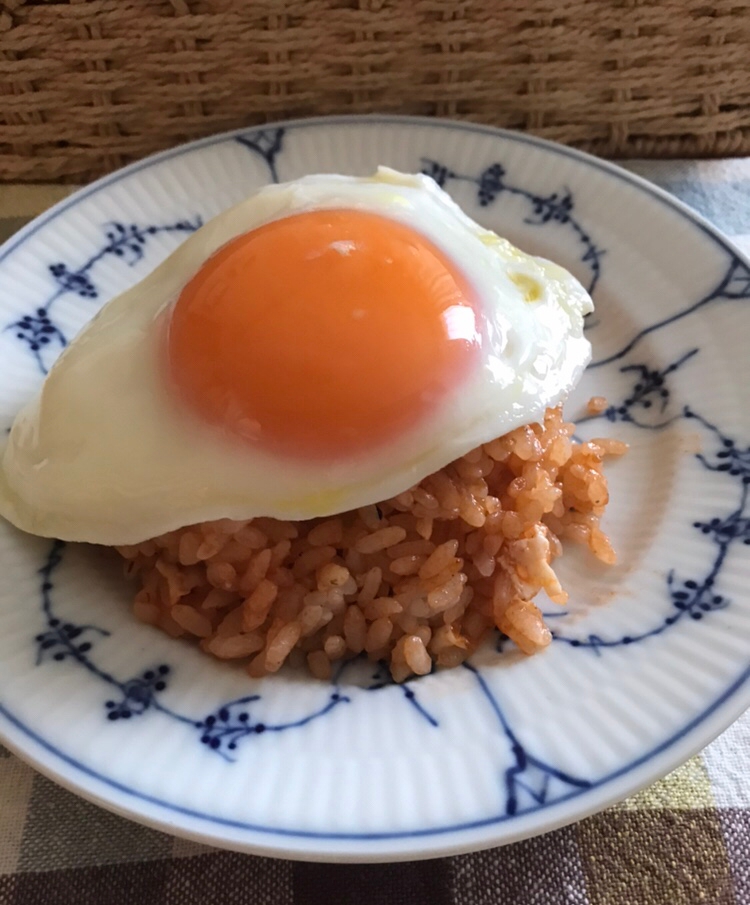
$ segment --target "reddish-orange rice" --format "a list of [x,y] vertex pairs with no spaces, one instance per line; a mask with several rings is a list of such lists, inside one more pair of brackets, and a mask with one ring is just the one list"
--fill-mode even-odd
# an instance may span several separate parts
[[627,445],[609,438],[576,443],[559,407],[547,411],[543,425],[525,426],[475,449],[391,500],[325,519],[296,522],[259,518],[247,521],[222,520],[186,527],[134,546],[116,548],[126,560],[126,572],[140,583],[133,607],[136,617],[173,635],[198,639],[203,650],[221,659],[246,660],[249,674],[257,677],[275,672],[286,662],[305,663],[316,678],[329,678],[335,662],[364,653],[372,660],[388,662],[395,681],[430,672],[433,666],[454,667],[466,659],[496,628],[511,638],[526,655],[547,647],[552,637],[533,598],[543,589],[556,604],[568,599],[551,566],[565,539],[586,545],[599,560],[612,564],[616,555],[598,523],[609,499],[602,463],[605,456],[623,454]]

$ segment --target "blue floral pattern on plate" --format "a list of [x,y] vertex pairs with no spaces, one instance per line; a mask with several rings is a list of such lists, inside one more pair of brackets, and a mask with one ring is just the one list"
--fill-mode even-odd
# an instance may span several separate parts
[[47,265],[47,270],[56,287],[42,304],[5,326],[5,330],[26,347],[35,359],[40,370],[44,375],[48,372],[47,353],[51,352],[55,357],[67,343],[66,335],[53,319],[52,308],[59,299],[67,294],[74,294],[84,301],[93,301],[101,298],[93,274],[97,264],[111,255],[130,266],[144,260],[148,239],[160,233],[187,234],[196,230],[203,224],[200,215],[166,225],[141,225],[132,223],[110,222],[102,227],[105,237],[104,244],[97,250],[79,267],[72,267],[64,262],[57,261]]
[[[319,727],[334,727],[382,704],[412,725],[427,746],[446,742],[457,715],[436,691],[441,674],[395,686],[382,666],[346,664],[329,683],[317,683],[299,707],[279,710],[271,696],[249,681],[246,695],[220,697],[200,708],[188,707],[181,691],[186,685],[182,655],[139,658],[122,672],[108,665],[120,631],[102,619],[81,619],[60,575],[68,550],[55,542],[38,567],[39,616],[32,637],[37,671],[84,676],[97,700],[103,732],[134,732],[150,723],[173,726],[196,748],[232,772],[280,738],[298,738],[303,746],[319,736]],[[594,361],[593,373],[609,374],[610,384],[619,388],[600,415],[579,418],[580,431],[596,422],[654,439],[688,425],[699,431],[705,447],[692,455],[700,471],[736,489],[735,501],[726,511],[694,516],[690,531],[704,543],[708,563],[695,562],[695,572],[665,561],[649,620],[626,633],[587,630],[586,624],[552,612],[556,649],[574,675],[584,651],[605,662],[608,649],[640,651],[665,642],[659,639],[734,610],[740,604],[724,583],[731,559],[750,541],[750,515],[747,511],[750,451],[740,433],[710,417],[711,412],[685,398],[682,381],[703,368],[704,346],[679,338],[665,347],[654,340],[710,307],[739,306],[750,298],[750,271],[742,259],[703,225],[706,243],[726,254],[726,264],[711,288],[663,316],[658,313],[623,339],[615,351]],[[611,771],[569,768],[566,754],[540,742],[500,680],[515,663],[507,645],[498,644],[499,653],[479,656],[452,677],[472,699],[491,739],[497,800],[482,816],[414,829],[331,833],[292,828],[282,833],[300,838],[349,839],[366,847],[368,838],[415,839],[530,817],[542,822],[544,810],[595,794],[621,773],[633,770],[692,731],[690,722],[638,758]],[[617,249],[590,212],[591,200],[584,188],[562,176],[556,190],[539,189],[513,153],[513,141],[535,142],[505,137],[490,160],[473,172],[458,159],[447,160],[431,145],[412,146],[408,162],[396,153],[393,165],[425,172],[446,188],[471,186],[478,211],[502,216],[508,200],[527,208],[517,228],[548,231],[549,238],[562,234],[580,251],[576,264],[588,274],[586,282],[596,299],[609,278],[609,260],[616,261]],[[79,298],[82,305],[101,301],[95,266],[106,257],[120,258],[125,266],[148,261],[150,237],[163,232],[179,240],[202,224],[205,214],[196,202],[159,222],[147,217],[142,224],[119,218],[102,225],[104,240],[79,266],[53,258],[43,262],[51,293],[8,322],[0,340],[18,343],[43,374],[67,340],[66,323],[55,318],[55,301],[65,295]],[[304,124],[251,130],[216,142],[217,149],[240,149],[259,162],[272,182],[300,175],[288,169],[286,152],[306,130]],[[741,687],[745,673],[713,701],[698,723]],[[222,818],[188,808],[185,813],[223,827]],[[170,808],[170,803],[134,792],[143,799]],[[251,832],[274,833],[274,827],[258,826]],[[540,146],[539,154],[569,154]]]

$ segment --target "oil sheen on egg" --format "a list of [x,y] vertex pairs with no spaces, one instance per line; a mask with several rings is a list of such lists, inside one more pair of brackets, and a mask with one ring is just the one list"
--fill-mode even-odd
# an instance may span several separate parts
[[224,517],[304,519],[328,515],[392,497],[480,444],[542,417],[544,409],[565,399],[591,357],[582,319],[594,306],[574,276],[546,260],[531,257],[472,221],[431,179],[382,168],[371,178],[320,175],[266,188],[207,223],[139,284],[108,303],[58,359],[37,395],[19,414],[0,456],[0,513],[19,528],[38,535],[113,545],[134,543],[185,525]]

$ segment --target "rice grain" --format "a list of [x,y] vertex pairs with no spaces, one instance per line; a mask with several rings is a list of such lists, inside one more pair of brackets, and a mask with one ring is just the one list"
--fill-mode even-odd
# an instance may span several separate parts
[[242,521],[224,519],[186,527],[120,550],[127,575],[139,584],[133,605],[135,617],[174,636],[189,635],[208,653],[225,660],[248,660],[247,672],[256,678],[277,671],[286,662],[304,664],[317,679],[330,680],[335,662],[364,653],[372,660],[387,660],[395,681],[460,664],[497,628],[529,655],[549,645],[551,637],[533,597],[543,590],[558,604],[568,599],[552,567],[564,540],[582,544],[604,563],[615,562],[615,554],[599,523],[610,497],[601,461],[624,453],[626,444],[605,437],[579,444],[558,407],[547,412],[543,425],[526,426],[477,448],[393,499],[321,520],[288,522],[265,517]]

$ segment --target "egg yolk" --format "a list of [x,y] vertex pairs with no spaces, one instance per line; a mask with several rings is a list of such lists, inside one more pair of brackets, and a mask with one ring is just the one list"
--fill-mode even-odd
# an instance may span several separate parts
[[274,221],[233,239],[210,258],[184,288],[173,309],[168,334],[168,361],[172,379],[184,401],[204,419],[265,450],[301,458],[333,459],[359,454],[393,440],[414,426],[460,385],[476,361],[481,339],[474,294],[468,282],[442,251],[412,228],[383,216],[349,208],[301,213]]

